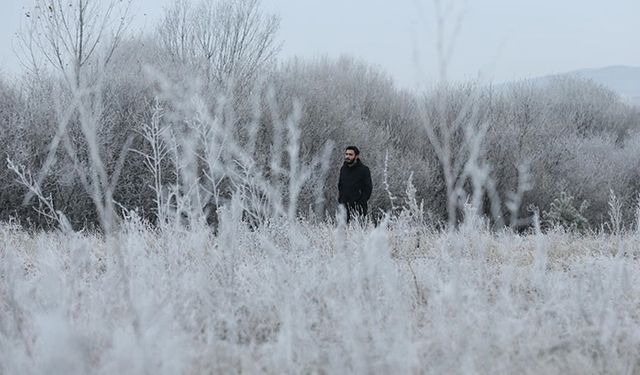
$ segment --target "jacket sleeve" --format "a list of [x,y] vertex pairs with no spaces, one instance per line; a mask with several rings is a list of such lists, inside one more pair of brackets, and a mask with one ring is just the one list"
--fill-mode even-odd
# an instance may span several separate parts
[[372,187],[373,189],[371,176],[369,168],[367,166],[364,171],[364,178],[363,182],[364,182],[362,193],[362,198],[365,202],[369,200],[372,193]]
[[340,170],[339,178],[338,183],[338,203],[342,203],[342,195],[343,197],[342,190],[342,171]]

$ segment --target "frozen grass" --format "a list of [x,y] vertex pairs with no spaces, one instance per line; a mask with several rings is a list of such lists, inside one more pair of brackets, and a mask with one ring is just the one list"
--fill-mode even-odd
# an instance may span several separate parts
[[382,374],[386,373],[581,374],[636,374],[640,372],[640,237],[636,234],[578,236],[560,232],[525,235],[491,233],[468,223],[455,232],[439,232],[398,219],[376,227],[348,227],[343,224],[275,223],[253,230],[242,223],[239,208],[224,212],[217,235],[207,228],[152,230],[133,217],[108,241],[91,233],[27,233],[14,225],[0,225],[0,374],[69,374],[334,373]]

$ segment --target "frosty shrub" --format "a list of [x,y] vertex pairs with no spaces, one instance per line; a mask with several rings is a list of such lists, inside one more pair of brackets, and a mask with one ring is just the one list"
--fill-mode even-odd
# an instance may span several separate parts
[[[624,201],[632,199],[637,188],[637,168],[639,162],[635,130],[640,122],[630,107],[623,104],[615,94],[591,82],[573,79],[563,79],[544,85],[522,82],[511,85],[497,93],[490,104],[492,123],[487,136],[487,156],[491,163],[496,189],[501,196],[506,196],[517,182],[519,165],[528,165],[532,187],[524,196],[522,208],[532,204],[548,211],[551,203],[557,196],[559,191],[572,191],[576,200],[585,200],[590,203],[582,214],[592,224],[601,224],[608,216],[608,198],[610,189],[614,188]],[[622,211],[626,221],[632,220],[633,212],[625,207]],[[600,109],[594,113],[593,107]]]
[[543,219],[549,227],[560,226],[568,230],[573,230],[582,231],[588,228],[589,224],[588,220],[584,217],[584,213],[588,205],[588,201],[583,201],[578,208],[574,206],[574,197],[565,192],[561,192],[559,197],[553,200],[548,211],[543,211]]
[[[401,196],[412,173],[418,201],[424,201],[426,209],[442,220],[447,218],[447,189],[441,164],[420,119],[416,95],[395,88],[392,81],[381,72],[361,62],[344,58],[339,60],[293,61],[276,68],[257,92],[250,112],[226,111],[238,138],[247,141],[253,122],[257,125],[256,142],[252,157],[258,165],[268,165],[274,135],[273,124],[281,119],[273,113],[290,114],[295,101],[300,105],[300,157],[307,161],[319,153],[327,140],[361,145],[365,162],[371,167],[375,187],[371,202],[372,212],[389,211],[391,207],[383,187],[385,159],[387,155],[389,189],[397,196]],[[555,95],[547,88],[521,83],[502,92],[487,91],[480,96],[481,120],[489,124],[484,141],[486,175],[493,184],[494,196],[502,205],[497,211],[486,201],[481,212],[490,217],[502,216],[505,223],[511,223],[511,212],[505,203],[520,184],[520,168],[527,165],[531,188],[523,194],[520,208],[532,204],[548,211],[559,191],[572,191],[576,199],[591,202],[582,215],[596,227],[607,219],[609,189],[613,188],[623,201],[630,201],[638,191],[640,156],[636,151],[640,137],[632,124],[640,123],[638,114],[624,109],[609,111],[592,124],[611,124],[579,132],[571,116],[559,112],[567,109],[554,106]],[[67,135],[61,138],[54,158],[49,159],[51,140],[55,138],[72,98],[59,89],[59,82],[55,77],[44,75],[37,79],[16,83],[5,90],[5,109],[0,115],[5,130],[0,135],[6,154],[16,163],[32,171],[35,177],[49,160],[47,177],[41,180],[44,194],[50,194],[75,228],[95,225],[98,219],[91,197],[76,174],[91,172],[90,152],[83,137],[79,121],[67,121]],[[152,123],[158,92],[156,84],[149,87],[148,67],[154,63],[135,56],[138,50],[151,54],[161,53],[161,49],[151,46],[137,48],[136,41],[129,41],[116,50],[111,60],[122,68],[108,67],[100,91],[102,113],[95,143],[108,175],[116,170],[123,143],[132,135],[131,149],[147,152],[148,145],[141,136],[144,125]],[[154,184],[153,176],[146,172],[144,156],[129,153],[122,164],[119,182],[114,188],[113,195],[118,204],[129,209],[137,208],[146,218],[153,218],[157,209],[153,194],[147,187]],[[314,203],[318,188],[323,195],[323,207],[314,210],[332,212],[336,204],[335,188],[342,144],[336,142],[336,151],[327,161],[331,166],[325,176],[304,187],[300,193],[300,211],[306,211]],[[34,202],[22,206],[25,189],[19,185],[3,163],[0,168],[3,174],[1,217],[18,216],[45,227],[46,221],[32,210]],[[438,112],[453,116],[461,110],[462,89],[452,86],[423,98],[423,108],[432,109],[432,122],[439,123]],[[162,183],[167,186],[175,181],[174,168],[167,159]],[[450,150],[454,153],[461,149],[462,133],[451,133]],[[209,112],[215,111],[217,100],[194,89],[203,100]],[[180,127],[187,113],[164,117],[165,125],[175,124]],[[626,223],[633,219],[633,211],[624,205],[621,216]],[[173,111],[172,100],[161,100],[157,103],[169,113]],[[579,96],[566,94],[574,99],[573,110],[580,111]],[[461,197],[471,192],[467,186],[460,185]],[[273,92],[274,107],[270,106],[266,93]],[[621,139],[618,124],[627,130]],[[588,90],[588,82],[574,88]],[[524,217],[526,212],[519,210],[515,216]],[[184,87],[172,86],[175,94]],[[219,188],[229,188],[226,179]],[[438,95],[444,96],[444,107]],[[207,178],[201,168],[201,178]]]

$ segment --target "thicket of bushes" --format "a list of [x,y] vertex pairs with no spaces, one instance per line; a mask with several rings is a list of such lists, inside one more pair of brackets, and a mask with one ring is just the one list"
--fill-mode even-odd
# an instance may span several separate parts
[[[155,117],[174,132],[193,132],[194,113],[186,113],[167,95],[173,91],[176,97],[191,92],[214,114],[222,116],[255,162],[269,171],[273,160],[272,146],[278,135],[273,123],[287,120],[299,104],[300,116],[294,119],[301,132],[299,158],[309,163],[331,140],[334,146],[327,174],[313,173],[301,192],[298,209],[304,215],[318,200],[314,192],[322,191],[319,213],[333,214],[336,206],[337,175],[345,145],[356,144],[363,150],[362,160],[371,167],[375,190],[370,203],[374,215],[400,204],[410,176],[418,199],[434,219],[447,219],[447,192],[442,165],[430,141],[426,127],[437,123],[441,132],[449,123],[457,122],[471,104],[474,108],[467,120],[486,125],[486,135],[481,137],[483,161],[495,189],[483,199],[487,215],[492,200],[507,201],[510,193],[516,190],[523,170],[531,186],[524,194],[518,215],[527,216],[527,207],[536,206],[541,212],[552,210],[551,204],[565,192],[577,202],[588,202],[581,214],[594,227],[606,220],[611,189],[622,200],[624,217],[632,217],[639,190],[640,110],[624,103],[616,94],[591,82],[566,78],[543,85],[526,81],[499,87],[478,83],[448,84],[422,94],[400,89],[387,74],[363,62],[346,57],[337,59],[293,60],[280,63],[268,56],[259,61],[261,67],[243,75],[243,86],[236,86],[226,104],[220,101],[220,93],[231,91],[214,83],[210,71],[176,58],[165,42],[146,37],[129,38],[116,49],[93,100],[101,106],[97,138],[106,170],[114,172],[126,141],[133,136],[130,149],[147,152],[150,146],[140,134]],[[57,74],[26,75],[0,82],[0,148],[5,156],[36,175],[41,170],[73,96]],[[54,162],[42,184],[43,194],[50,195],[56,208],[65,213],[74,227],[94,226],[98,221],[92,198],[78,174],[92,174],[92,166],[78,119],[71,115],[66,135],[60,139]],[[113,200],[126,209],[137,209],[152,222],[155,218],[156,196],[149,187],[155,177],[146,169],[144,157],[136,152],[128,152],[115,188]],[[23,205],[26,188],[17,182],[15,173],[0,163],[0,221],[14,216],[41,228],[52,224],[34,209],[41,203],[33,199]],[[227,199],[236,185],[229,175],[220,181],[218,196]],[[174,162],[169,158],[162,162],[166,171],[162,182],[168,186],[176,179]],[[466,137],[459,128],[452,135],[452,153],[463,153],[457,146]],[[497,208],[505,223],[510,215],[504,204]],[[249,147],[254,124],[258,130],[253,147]],[[199,161],[198,173],[204,180],[205,162]],[[214,216],[213,197],[209,197],[210,216]],[[470,193],[470,182],[466,182],[464,190]],[[221,161],[226,152],[221,142]]]

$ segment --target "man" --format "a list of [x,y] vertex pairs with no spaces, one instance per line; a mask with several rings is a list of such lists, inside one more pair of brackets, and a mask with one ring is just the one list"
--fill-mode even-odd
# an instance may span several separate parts
[[346,207],[347,215],[347,222],[356,215],[364,217],[367,213],[367,204],[372,192],[372,182],[369,168],[362,163],[359,158],[360,150],[354,146],[348,146],[345,150],[345,160],[343,166],[341,167],[338,185],[338,202]]

